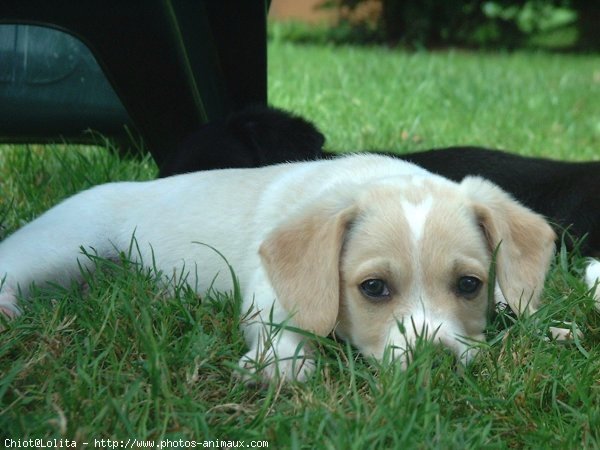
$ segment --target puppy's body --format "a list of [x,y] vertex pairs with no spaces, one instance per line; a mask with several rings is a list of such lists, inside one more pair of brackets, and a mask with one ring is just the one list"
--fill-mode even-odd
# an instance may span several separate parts
[[[103,257],[118,256],[118,252],[130,247],[133,236],[141,248],[139,258],[148,263],[152,262],[153,252],[158,258],[158,268],[166,274],[190,272],[188,281],[191,285],[212,286],[217,290],[231,289],[231,281],[226,264],[218,254],[206,246],[212,246],[224,255],[242,281],[250,280],[252,270],[259,266],[257,247],[269,229],[299,207],[298,200],[300,194],[308,201],[340,177],[326,177],[318,182],[313,177],[320,172],[317,167],[328,164],[322,163],[296,164],[292,173],[287,165],[269,166],[253,172],[253,177],[248,170],[232,169],[187,174],[148,182],[119,182],[94,187],[64,201],[2,242],[0,249],[0,273],[7,273],[6,287],[19,284],[22,293],[27,294],[26,288],[34,281],[48,280],[65,284],[73,277],[73,269],[63,271],[65,259],[79,252],[81,245]],[[294,199],[278,194],[282,189],[296,194]],[[317,189],[308,189],[302,183],[311,182]],[[15,273],[23,274],[17,279],[12,279]],[[25,245],[34,241],[39,245]]]
[[[500,245],[497,263],[497,280],[504,297],[518,313],[535,310],[553,250],[554,233],[543,219],[520,205],[491,183],[475,178],[457,184],[411,164],[384,156],[360,155],[328,161],[276,165],[258,169],[207,171],[146,182],[113,183],[99,186],[65,200],[0,243],[0,276],[6,276],[0,292],[0,310],[16,315],[17,292],[26,297],[31,283],[51,282],[66,285],[80,276],[80,265],[92,270],[91,261],[81,254],[80,247],[107,259],[130,247],[133,235],[140,252],[134,251],[131,258],[158,269],[165,278],[182,277],[200,293],[207,289],[230,290],[232,285],[228,267],[212,247],[220,252],[233,267],[242,287],[243,311],[249,312],[244,331],[250,350],[239,363],[255,371],[266,362],[262,375],[269,380],[277,375],[302,379],[311,371],[310,349],[301,335],[272,325],[286,323],[324,336],[335,330],[366,354],[382,357],[390,345],[400,359],[418,336],[427,336],[446,345],[465,361],[471,357],[464,339],[482,339],[488,305],[486,284],[493,251]],[[397,322],[405,322],[407,331],[400,334]]]

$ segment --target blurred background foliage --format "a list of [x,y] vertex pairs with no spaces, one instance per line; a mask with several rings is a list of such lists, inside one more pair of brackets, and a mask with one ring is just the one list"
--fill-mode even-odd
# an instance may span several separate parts
[[432,49],[449,47],[514,49],[519,48],[541,48],[566,51],[600,51],[600,4],[595,0],[462,0],[450,1],[428,0],[323,0],[317,4],[318,8],[335,12],[334,24],[310,25],[299,23],[279,24],[271,30],[271,37],[302,41],[316,41],[340,43],[378,44],[399,45],[411,48],[425,48]]

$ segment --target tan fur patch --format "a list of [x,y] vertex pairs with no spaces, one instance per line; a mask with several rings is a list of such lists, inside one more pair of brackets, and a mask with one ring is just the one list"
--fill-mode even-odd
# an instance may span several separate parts
[[281,304],[292,314],[295,325],[320,335],[326,335],[332,331],[337,320],[339,305],[339,261],[345,227],[354,215],[354,207],[334,212],[323,205],[316,205],[276,229],[263,243],[260,248],[260,255],[270,280]]
[[473,200],[473,207],[488,239],[488,243],[492,251],[498,247],[497,262],[497,279],[503,294],[512,310],[517,314],[533,313],[538,307],[547,271],[554,252],[555,233],[543,217],[522,206],[494,184],[480,178],[468,177],[462,182],[462,187]]

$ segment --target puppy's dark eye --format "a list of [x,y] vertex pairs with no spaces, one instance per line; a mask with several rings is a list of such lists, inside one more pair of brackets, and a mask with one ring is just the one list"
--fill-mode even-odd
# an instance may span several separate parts
[[368,279],[360,284],[360,289],[363,294],[370,299],[375,300],[382,300],[386,299],[390,297],[390,291],[385,281],[380,279]]
[[463,276],[458,279],[457,287],[457,291],[459,295],[471,300],[473,298],[478,294],[482,284],[482,281],[477,278],[473,276]]

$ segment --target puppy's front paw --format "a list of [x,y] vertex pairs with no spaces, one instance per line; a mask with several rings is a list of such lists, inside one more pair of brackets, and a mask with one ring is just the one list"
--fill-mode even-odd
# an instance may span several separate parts
[[246,353],[239,361],[239,365],[242,369],[239,375],[242,380],[248,384],[258,384],[276,382],[281,380],[286,381],[294,381],[305,382],[314,371],[315,367],[314,360],[303,353],[282,355],[283,354],[276,355],[273,349],[260,351],[252,350]]
[[549,331],[552,339],[558,341],[571,341],[575,339],[575,338],[579,339],[583,338],[583,334],[576,324],[572,324],[569,322],[564,322],[562,326],[569,326],[569,328],[555,327],[549,327]]
[[20,315],[20,311],[16,303],[16,297],[10,293],[4,292],[0,294],[0,314],[2,314],[10,319],[12,319]]

